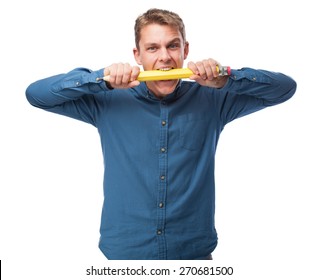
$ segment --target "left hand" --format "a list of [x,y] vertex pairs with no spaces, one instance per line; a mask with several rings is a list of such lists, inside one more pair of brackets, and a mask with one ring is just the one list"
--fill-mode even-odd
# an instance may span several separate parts
[[190,79],[194,80],[201,85],[204,86],[216,88],[221,88],[226,84],[228,77],[229,76],[219,76],[219,74],[217,70],[217,66],[220,66],[220,63],[213,59],[209,58],[195,63],[193,62],[189,62],[187,66],[187,67],[195,74],[190,77]]

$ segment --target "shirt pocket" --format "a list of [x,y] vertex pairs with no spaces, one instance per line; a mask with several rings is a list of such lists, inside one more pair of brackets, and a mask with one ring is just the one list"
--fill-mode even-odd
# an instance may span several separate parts
[[205,115],[197,114],[189,114],[180,116],[178,120],[179,124],[179,140],[181,147],[185,148],[185,149],[193,151],[200,150],[205,142],[206,137],[208,129],[208,121]]

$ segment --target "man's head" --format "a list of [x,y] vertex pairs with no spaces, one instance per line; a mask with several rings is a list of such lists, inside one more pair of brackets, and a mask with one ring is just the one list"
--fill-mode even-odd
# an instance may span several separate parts
[[[144,70],[164,70],[164,71],[175,68],[182,68],[185,59],[187,58],[189,47],[185,34],[185,28],[182,19],[176,14],[170,11],[155,9],[151,9],[137,18],[135,25],[135,38],[136,46],[133,50],[135,59],[138,64],[143,66]],[[170,80],[166,81],[159,81],[147,82],[148,88],[157,96],[161,98],[173,92],[177,85],[178,81],[176,80]]]
[[184,42],[186,42],[186,36],[185,27],[183,22],[179,15],[173,12],[167,10],[157,9],[151,9],[146,12],[138,17],[135,22],[134,30],[135,36],[135,42],[136,48],[140,49],[139,48],[139,43],[141,36],[141,30],[146,26],[150,24],[167,25],[175,28],[179,31],[182,36]]

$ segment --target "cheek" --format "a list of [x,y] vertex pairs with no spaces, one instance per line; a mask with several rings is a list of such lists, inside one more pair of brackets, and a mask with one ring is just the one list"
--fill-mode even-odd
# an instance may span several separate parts
[[135,61],[136,61],[138,65],[142,65],[142,56],[138,55],[133,56],[135,57]]
[[175,61],[184,61],[182,60],[186,59],[187,55],[185,51],[178,51],[180,52],[175,53],[177,52],[171,54],[172,59]]
[[154,67],[156,60],[154,56],[144,56],[140,58],[141,65],[143,65],[143,68],[146,69],[152,69]]

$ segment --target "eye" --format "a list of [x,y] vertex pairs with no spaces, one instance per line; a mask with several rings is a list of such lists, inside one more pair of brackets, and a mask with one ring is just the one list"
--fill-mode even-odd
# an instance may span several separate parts
[[175,43],[173,43],[168,46],[170,49],[174,49],[179,48],[179,44]]
[[157,50],[157,47],[153,46],[151,46],[147,48],[147,51],[152,52],[153,52]]

